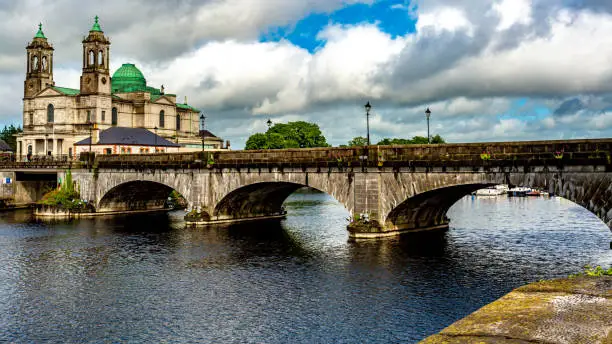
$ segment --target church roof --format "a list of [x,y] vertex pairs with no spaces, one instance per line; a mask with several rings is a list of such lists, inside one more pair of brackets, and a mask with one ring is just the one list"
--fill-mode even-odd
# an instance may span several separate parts
[[201,112],[198,109],[187,104],[181,104],[177,103],[176,106],[177,108],[182,109],[188,110],[196,112]]
[[55,86],[50,87],[55,90],[66,95],[72,96],[81,94],[80,93],[80,90],[76,89],[61,87]]
[[140,91],[147,91],[146,80],[144,76],[140,70],[133,64],[129,63],[125,63],[114,73],[111,79],[111,88],[113,93],[124,93]]
[[[181,147],[179,145],[163,138],[144,128],[112,127],[111,128],[101,131],[97,145],[136,145],[147,146],[170,147]],[[91,137],[76,143],[74,145],[90,145]]]

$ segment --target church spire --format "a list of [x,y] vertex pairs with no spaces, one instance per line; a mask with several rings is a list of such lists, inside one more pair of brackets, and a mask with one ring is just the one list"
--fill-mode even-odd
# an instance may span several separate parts
[[96,14],[95,19],[95,21],[93,25],[91,30],[89,31],[98,32],[102,32],[101,28],[99,24],[99,18]]
[[35,38],[39,38],[46,39],[46,38],[42,30],[42,23],[39,23],[39,27],[38,31],[34,37]]

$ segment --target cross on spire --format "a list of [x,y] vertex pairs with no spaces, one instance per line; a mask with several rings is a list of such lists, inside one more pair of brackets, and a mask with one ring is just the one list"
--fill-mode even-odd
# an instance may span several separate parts
[[38,28],[39,26],[38,32],[36,34],[34,38],[47,38],[44,35],[43,31],[42,30],[42,23],[39,23]]
[[102,32],[101,28],[99,24],[99,18],[96,14],[95,19],[95,21],[92,27],[91,31]]

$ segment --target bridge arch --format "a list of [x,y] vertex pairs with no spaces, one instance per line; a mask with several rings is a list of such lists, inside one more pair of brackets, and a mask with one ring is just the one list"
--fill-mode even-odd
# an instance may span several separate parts
[[432,229],[440,227],[446,227],[449,223],[449,219],[447,215],[448,210],[459,200],[475,191],[496,184],[484,183],[471,183],[440,187],[417,194],[408,198],[390,211],[385,218],[385,228],[396,231]]
[[172,187],[162,183],[145,180],[134,180],[121,183],[111,188],[103,194],[96,207],[97,212],[139,211],[142,210],[160,210],[165,208],[169,195],[176,190]]
[[347,208],[347,199],[338,199],[338,195],[344,194],[335,189],[331,190],[326,190],[326,183],[317,187],[312,184],[308,185],[294,181],[286,181],[279,180],[275,181],[262,181],[238,186],[234,188],[226,194],[216,203],[214,207],[209,207],[211,221],[222,221],[251,219],[261,217],[279,217],[284,215],[284,211],[283,204],[289,196],[299,189],[306,186],[328,194],[335,198]]

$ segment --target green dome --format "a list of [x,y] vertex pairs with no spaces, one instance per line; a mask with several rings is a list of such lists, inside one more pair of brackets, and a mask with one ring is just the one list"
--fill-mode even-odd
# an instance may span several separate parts
[[120,93],[140,91],[146,91],[146,79],[142,73],[134,64],[126,63],[121,66],[113,75],[111,81],[111,91],[114,93]]

